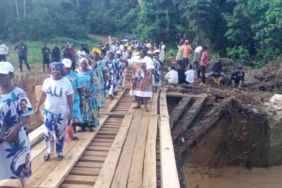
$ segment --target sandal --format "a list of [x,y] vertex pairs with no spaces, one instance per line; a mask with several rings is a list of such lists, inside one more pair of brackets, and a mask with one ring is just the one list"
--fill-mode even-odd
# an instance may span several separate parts
[[85,127],[80,127],[78,131],[79,132],[86,132],[86,131]]
[[94,130],[92,127],[88,127],[88,131],[91,132],[95,131]]
[[60,161],[65,157],[63,155],[58,155],[58,160]]
[[136,106],[134,107],[132,108],[134,109],[141,109],[141,106]]
[[45,156],[44,154],[44,160],[47,161],[50,159],[50,154],[46,154]]

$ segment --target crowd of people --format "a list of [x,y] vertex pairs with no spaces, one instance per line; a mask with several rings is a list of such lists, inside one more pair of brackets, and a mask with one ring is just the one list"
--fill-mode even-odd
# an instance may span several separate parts
[[[0,167],[7,170],[0,172],[0,179],[21,179],[31,176],[30,145],[27,134],[26,124],[30,115],[34,113],[44,117],[44,136],[48,152],[44,156],[44,160],[48,161],[53,153],[56,152],[58,160],[62,160],[67,125],[74,129],[73,141],[78,139],[78,132],[93,131],[100,125],[99,118],[99,109],[107,105],[107,99],[112,99],[117,95],[119,88],[124,89],[126,81],[131,83],[130,95],[134,96],[136,104],[135,109],[139,109],[143,103],[145,112],[149,112],[147,102],[161,85],[169,83],[174,84],[183,83],[190,84],[194,83],[194,77],[202,78],[202,85],[205,84],[205,70],[209,60],[207,48],[197,43],[194,52],[193,59],[190,63],[190,54],[193,50],[189,44],[189,40],[180,41],[179,49],[176,58],[178,68],[172,67],[166,75],[162,84],[162,71],[164,56],[166,52],[166,45],[162,42],[158,45],[152,45],[148,40],[144,43],[136,41],[123,41],[115,40],[102,49],[95,47],[90,51],[87,45],[81,44],[78,51],[74,51],[74,45],[69,42],[63,43],[60,49],[55,42],[53,49],[48,49],[46,42],[41,50],[43,59],[43,71],[48,70],[49,77],[44,80],[42,87],[42,93],[36,107],[32,107],[27,95],[23,90],[11,84],[14,77],[14,68],[12,64],[6,61],[6,55],[9,50],[0,40],[0,150],[4,153],[0,155]],[[21,41],[14,49],[18,52],[21,71],[22,71],[22,60],[30,70],[27,60],[28,47]],[[233,85],[237,84],[241,87],[245,74],[240,66],[238,70],[231,75]],[[212,67],[212,72],[208,75],[215,79],[224,75],[220,61],[216,61]],[[40,108],[44,103],[44,108],[41,113]],[[173,54],[170,50],[170,57],[173,58]],[[78,61],[78,67],[75,66]],[[215,81],[219,83],[220,79]]]
[[[185,42],[181,39],[178,46],[178,50],[176,58],[177,70],[174,66],[170,68],[169,72],[165,75],[164,80],[166,84],[190,84],[194,83],[194,78],[201,78],[201,82],[200,85],[205,86],[206,80],[205,78],[206,74],[206,68],[208,65],[209,59],[209,55],[206,46],[201,46],[197,41],[195,45],[195,49],[193,54],[193,58],[190,58],[190,56],[193,51],[193,49],[186,38]],[[216,84],[220,85],[222,79],[225,75],[222,69],[222,64],[218,59],[213,63],[211,71],[208,76],[212,78]],[[230,78],[232,85],[238,84],[238,87],[241,88],[244,81],[245,75],[244,71],[243,71],[242,67],[238,67],[238,70],[233,73]],[[170,57],[174,57],[171,54]]]
[[[14,76],[14,68],[12,64],[6,61],[6,55],[1,53],[0,72],[0,149],[2,153],[0,157],[0,167],[7,170],[0,172],[0,180],[9,178],[18,179],[23,183],[23,179],[32,175],[31,168],[30,154],[31,148],[27,133],[26,124],[30,115],[34,113],[43,116],[44,122],[44,134],[47,150],[43,160],[49,161],[52,155],[55,151],[58,160],[62,160],[64,148],[66,130],[70,125],[75,132],[72,139],[77,141],[79,132],[87,131],[92,132],[100,125],[99,120],[99,109],[107,105],[107,98],[112,99],[117,95],[119,88],[124,89],[126,82],[130,82],[131,85],[130,94],[135,97],[136,104],[135,109],[141,108],[144,103],[144,111],[149,112],[147,100],[152,97],[154,91],[162,85],[161,72],[165,50],[165,46],[162,42],[159,47],[152,46],[148,40],[145,44],[135,41],[131,42],[123,41],[114,41],[110,44],[106,44],[104,49],[94,48],[90,51],[87,45],[80,45],[79,49],[75,54],[73,44],[68,42],[63,43],[61,50],[56,43],[51,51],[45,42],[41,51],[43,59],[43,71],[48,72],[49,76],[44,81],[42,87],[42,93],[36,107],[32,107],[27,95],[23,90],[12,85],[12,80]],[[19,55],[20,65],[24,61],[29,71],[30,70],[27,60],[27,53],[28,49],[22,40],[15,48]],[[8,52],[8,48],[2,49],[0,45],[0,52]],[[39,110],[44,103],[44,107],[43,111]],[[78,67],[75,66],[78,61]]]

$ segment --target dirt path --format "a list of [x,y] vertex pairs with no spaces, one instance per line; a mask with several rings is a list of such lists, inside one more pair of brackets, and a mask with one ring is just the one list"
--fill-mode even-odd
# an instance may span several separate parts
[[88,36],[91,38],[97,39],[101,41],[105,44],[109,42],[108,39],[108,37],[104,36],[90,34]]

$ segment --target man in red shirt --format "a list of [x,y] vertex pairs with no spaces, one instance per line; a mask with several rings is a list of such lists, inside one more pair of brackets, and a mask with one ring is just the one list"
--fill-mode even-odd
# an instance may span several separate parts
[[192,50],[192,48],[189,44],[189,40],[185,40],[185,43],[183,49],[183,58],[182,63],[184,67],[185,68],[186,68],[189,62],[189,59],[190,53]]
[[201,81],[200,85],[205,85],[205,69],[208,64],[208,59],[209,59],[208,55],[207,48],[206,46],[203,46],[203,51],[202,51],[200,67],[202,69],[198,70],[198,79],[200,76],[200,70],[202,74],[202,83]]

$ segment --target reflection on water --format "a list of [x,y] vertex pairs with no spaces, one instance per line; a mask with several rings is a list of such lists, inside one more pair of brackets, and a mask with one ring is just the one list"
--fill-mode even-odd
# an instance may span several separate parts
[[269,168],[252,168],[250,171],[242,167],[227,166],[220,170],[209,169],[206,167],[200,167],[197,165],[186,164],[184,169],[185,183],[188,188],[282,188],[282,166],[277,166]]

